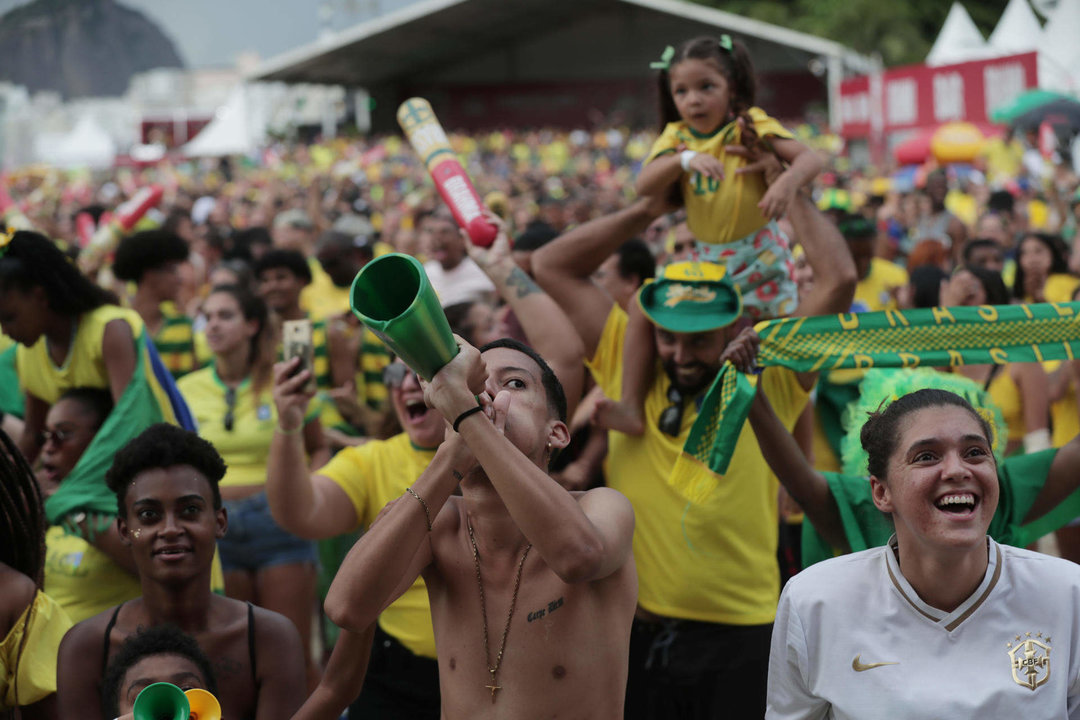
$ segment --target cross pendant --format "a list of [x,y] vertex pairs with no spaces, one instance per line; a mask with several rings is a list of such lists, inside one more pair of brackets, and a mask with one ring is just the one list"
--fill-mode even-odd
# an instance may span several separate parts
[[485,688],[491,690],[492,698],[492,705],[495,701],[495,695],[498,689],[503,689],[495,683],[491,685],[486,685]]

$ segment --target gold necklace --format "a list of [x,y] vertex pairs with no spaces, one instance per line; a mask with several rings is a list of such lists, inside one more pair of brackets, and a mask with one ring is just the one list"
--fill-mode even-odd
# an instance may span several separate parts
[[494,704],[496,691],[503,688],[497,684],[497,673],[501,665],[505,648],[508,633],[516,603],[524,564],[532,546],[531,542],[526,546],[518,566],[512,598],[506,623],[503,632],[500,647],[493,666],[490,661],[490,657],[485,599],[481,576],[479,556],[478,550],[471,521],[467,516],[467,526],[472,547],[479,591],[483,623],[483,637],[485,652],[485,662],[491,677],[491,684],[484,687],[491,691],[492,704]]

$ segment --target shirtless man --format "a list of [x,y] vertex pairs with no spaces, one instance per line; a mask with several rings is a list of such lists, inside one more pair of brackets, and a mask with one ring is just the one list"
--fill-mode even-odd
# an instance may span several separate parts
[[142,587],[142,596],[81,622],[69,631],[60,646],[57,670],[60,718],[101,718],[101,687],[107,663],[127,638],[143,628],[171,623],[194,638],[210,659],[219,684],[223,717],[233,720],[286,720],[300,707],[305,695],[304,655],[298,632],[285,616],[210,592],[211,565],[217,539],[223,536],[228,525],[217,485],[226,468],[213,446],[195,434],[164,423],[146,429],[119,452],[105,479],[117,495],[119,508],[117,523],[122,542],[130,546]]
[[[571,495],[546,474],[552,454],[568,444],[564,394],[554,374],[537,354],[513,340],[495,341],[479,351],[459,339],[460,353],[425,387],[425,400],[454,425],[420,478],[385,510],[344,561],[326,599],[327,616],[343,627],[358,633],[374,622],[381,610],[422,575],[428,588],[438,656],[442,710],[444,719],[572,717],[615,720],[622,717],[630,631],[636,600],[636,572],[632,558],[633,510],[624,496],[606,487]],[[460,485],[461,497],[450,497]]]

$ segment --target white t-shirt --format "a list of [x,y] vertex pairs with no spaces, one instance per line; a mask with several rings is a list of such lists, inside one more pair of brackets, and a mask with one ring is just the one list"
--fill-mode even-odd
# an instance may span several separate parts
[[1080,718],[1080,566],[1060,559],[988,541],[989,565],[981,585],[953,612],[945,613],[922,602],[900,571],[893,538],[888,545],[818,563],[793,577],[782,594],[774,627],[769,667],[767,720],[802,718],[873,719],[1032,718]]
[[449,271],[443,269],[442,265],[436,261],[429,261],[423,266],[439,298],[441,305],[445,307],[463,302],[473,302],[491,296],[495,291],[495,287],[491,281],[471,258],[466,257],[459,264]]

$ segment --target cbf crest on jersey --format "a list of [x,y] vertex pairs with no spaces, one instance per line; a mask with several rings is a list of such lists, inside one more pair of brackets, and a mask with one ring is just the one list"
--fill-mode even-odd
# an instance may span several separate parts
[[1033,691],[1044,684],[1049,680],[1051,669],[1050,661],[1051,645],[1051,639],[1038,632],[1033,638],[1031,632],[1027,632],[1024,636],[1016,635],[1013,642],[1007,643],[1008,653],[1010,658],[1013,678],[1016,683]]

